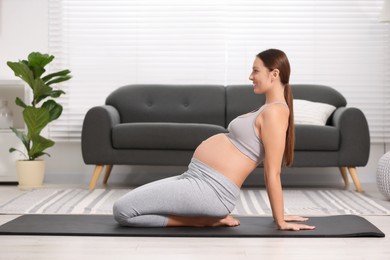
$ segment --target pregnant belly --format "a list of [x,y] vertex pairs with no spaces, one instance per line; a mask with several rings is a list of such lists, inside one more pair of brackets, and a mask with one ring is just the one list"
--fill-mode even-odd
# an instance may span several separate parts
[[256,162],[255,162],[240,152],[230,141],[225,134],[217,134],[207,139],[200,144],[195,151],[194,156],[197,159],[203,162],[212,168],[223,174],[233,181],[236,185],[240,187],[246,178],[256,167]]

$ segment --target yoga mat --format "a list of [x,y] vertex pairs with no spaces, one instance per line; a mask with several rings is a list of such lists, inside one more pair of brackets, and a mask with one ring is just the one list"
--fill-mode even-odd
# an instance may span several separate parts
[[293,231],[285,231],[277,230],[272,217],[239,217],[241,225],[234,227],[178,227],[156,228],[146,228],[124,227],[118,225],[115,221],[112,216],[98,215],[24,215],[0,226],[0,235],[30,235],[65,236],[131,236],[154,237],[383,237],[386,235],[367,220],[359,216],[353,215],[344,215],[317,217],[312,217],[304,223],[317,226],[315,230]]

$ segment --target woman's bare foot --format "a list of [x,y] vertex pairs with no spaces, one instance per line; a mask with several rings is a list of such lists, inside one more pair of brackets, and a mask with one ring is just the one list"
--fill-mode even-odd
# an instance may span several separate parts
[[232,227],[240,225],[240,221],[239,220],[234,218],[230,215],[226,216],[225,218],[218,220],[219,221],[212,226],[227,226]]
[[240,221],[239,220],[232,217],[232,216],[229,215],[223,218],[201,217],[189,217],[173,216],[169,216],[167,226],[184,226],[201,227],[205,227],[209,226],[214,227],[223,226],[227,226],[231,227],[240,225]]

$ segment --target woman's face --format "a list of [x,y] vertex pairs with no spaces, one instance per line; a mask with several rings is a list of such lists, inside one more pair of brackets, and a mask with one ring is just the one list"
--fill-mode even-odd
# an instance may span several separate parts
[[271,86],[272,81],[271,80],[272,76],[271,75],[271,71],[267,68],[263,64],[262,60],[257,57],[256,57],[253,64],[252,72],[249,77],[249,78],[253,83],[254,93],[258,94],[262,94],[266,92]]

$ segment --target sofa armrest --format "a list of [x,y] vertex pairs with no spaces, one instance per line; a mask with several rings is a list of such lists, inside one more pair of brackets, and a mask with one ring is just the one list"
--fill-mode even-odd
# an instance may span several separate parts
[[113,150],[111,134],[113,126],[120,123],[120,117],[119,113],[115,107],[107,105],[103,106],[97,106],[90,109],[85,116],[83,124],[81,140],[82,152],[83,159],[86,164],[99,164],[103,165],[108,164],[113,161],[112,156]]
[[367,121],[362,111],[356,108],[348,107],[350,108],[342,107],[336,110],[333,115],[332,124],[340,130],[340,141],[339,166],[348,167],[365,166],[368,162],[370,150],[370,135]]

